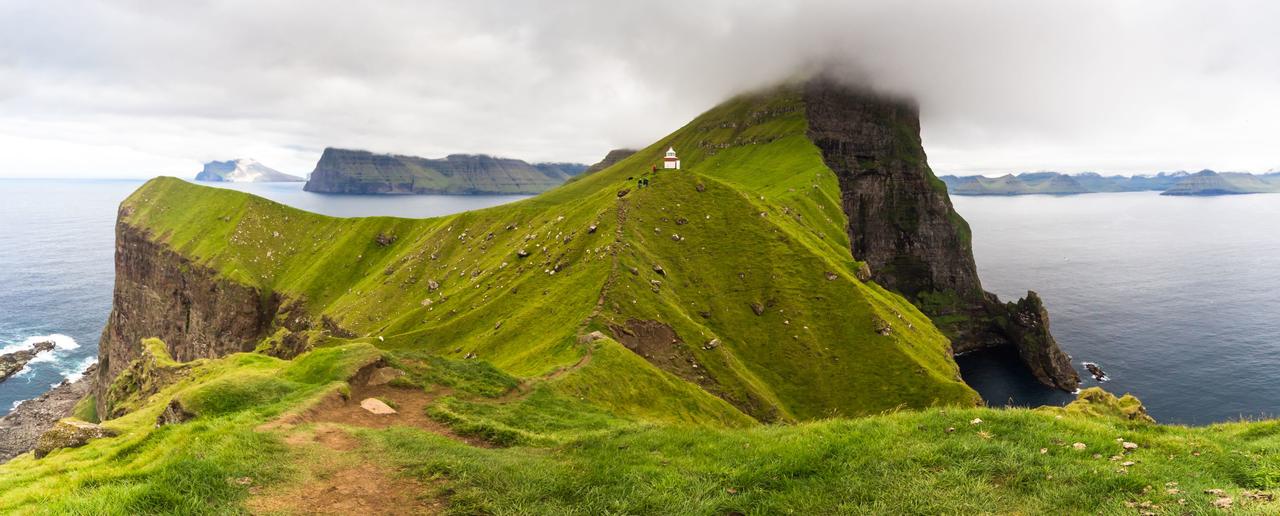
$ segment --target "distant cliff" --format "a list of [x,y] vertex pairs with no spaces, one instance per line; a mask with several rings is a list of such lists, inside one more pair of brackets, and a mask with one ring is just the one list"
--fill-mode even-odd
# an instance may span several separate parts
[[1070,175],[1054,172],[1041,172],[1010,174],[998,177],[946,175],[939,178],[946,184],[949,192],[954,195],[985,195],[998,196],[1039,194],[1048,195],[1065,195],[1108,192],[1159,191],[1167,195],[1220,195],[1275,192],[1280,192],[1280,173],[1275,172],[1259,175],[1236,172],[1218,172],[1204,170],[1194,174],[1183,172],[1161,172],[1155,175],[1105,176],[1093,172]]
[[1015,175],[1009,174],[997,177],[947,175],[939,178],[946,184],[950,193],[956,195],[1028,195],[1032,194],[1055,195],[1067,195],[1089,193],[1143,191],[1163,191],[1190,175],[1185,172],[1161,173],[1153,175],[1117,176],[1103,176],[1093,172],[1071,175],[1054,172],[1029,172]]
[[607,168],[638,152],[632,149],[615,149],[608,152],[602,160],[588,167],[583,173],[588,174],[596,172]]
[[195,176],[195,180],[211,182],[303,182],[304,178],[280,172],[251,159],[238,159],[229,161],[213,161],[205,164],[203,170]]
[[1272,173],[1259,176],[1246,173],[1226,172],[1220,173],[1209,170],[1202,170],[1183,179],[1161,194],[1175,196],[1205,196],[1262,193],[1280,192],[1280,173]]
[[371,153],[366,151],[328,148],[323,153],[304,189],[311,192],[347,194],[535,194],[557,186],[586,169],[586,165],[570,163],[550,163],[532,164],[516,159],[498,158],[485,155],[451,155],[442,159],[432,159],[410,156]]

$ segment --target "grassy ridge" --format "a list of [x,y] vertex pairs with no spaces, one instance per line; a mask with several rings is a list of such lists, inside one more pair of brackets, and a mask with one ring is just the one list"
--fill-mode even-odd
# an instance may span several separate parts
[[[977,403],[977,395],[960,380],[945,339],[915,308],[898,296],[856,279],[859,263],[850,255],[837,181],[806,136],[807,124],[798,91],[783,88],[731,100],[623,161],[532,199],[490,209],[425,220],[382,218],[337,219],[302,212],[242,193],[207,189],[172,179],[154,179],[125,201],[124,222],[150,231],[154,238],[227,277],[302,301],[310,314],[326,317],[383,349],[426,351],[455,359],[473,355],[516,377],[535,378],[577,365],[588,352],[577,337],[595,329],[610,335],[638,321],[666,325],[679,341],[670,351],[644,351],[655,362],[615,363],[621,377],[637,366],[731,401],[739,414],[700,401],[674,413],[684,421],[737,423],[744,414],[757,419],[803,420],[836,415],[865,415],[894,408]],[[585,397],[613,410],[630,411],[620,399],[644,399],[601,383]],[[670,144],[679,150],[686,170],[649,173]],[[634,410],[667,421],[673,417],[648,408]],[[668,363],[653,356],[673,353],[681,357]],[[637,188],[639,178],[648,178],[649,187]]]

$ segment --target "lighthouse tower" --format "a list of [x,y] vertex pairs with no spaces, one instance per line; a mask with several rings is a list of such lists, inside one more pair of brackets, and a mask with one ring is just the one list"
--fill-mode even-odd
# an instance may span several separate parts
[[673,147],[669,147],[668,152],[667,150],[663,162],[663,169],[674,169],[678,170],[681,168],[680,161]]

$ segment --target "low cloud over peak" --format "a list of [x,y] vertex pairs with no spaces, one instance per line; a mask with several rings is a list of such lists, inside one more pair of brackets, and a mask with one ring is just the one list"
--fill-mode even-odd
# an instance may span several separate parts
[[1280,165],[1273,137],[1280,129],[1280,37],[1274,29],[1280,5],[1270,2],[919,2],[588,2],[298,2],[219,0],[197,3],[51,1],[0,4],[0,146],[6,150],[0,176],[139,176],[195,173],[201,161],[251,156],[285,172],[305,174],[326,145],[438,157],[457,152],[496,154],[537,161],[595,161],[609,148],[644,145],[727,96],[833,63],[863,73],[874,88],[914,97],[921,106],[926,147],[938,172],[981,173],[1042,169],[1136,172],[1184,168],[1267,170]]

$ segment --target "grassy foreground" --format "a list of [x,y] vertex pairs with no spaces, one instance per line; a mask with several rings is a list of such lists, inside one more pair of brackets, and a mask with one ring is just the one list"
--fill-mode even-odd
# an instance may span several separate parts
[[[832,419],[789,425],[759,425],[738,429],[666,423],[619,416],[582,402],[562,378],[524,384],[483,362],[427,358],[420,354],[390,352],[386,359],[411,373],[395,383],[405,391],[444,393],[424,410],[457,434],[478,436],[494,448],[474,446],[432,430],[405,425],[379,429],[345,426],[359,446],[333,453],[378,463],[397,477],[417,480],[414,497],[437,501],[445,512],[460,514],[829,514],[844,513],[1199,514],[1219,510],[1228,500],[1236,514],[1275,514],[1280,506],[1267,497],[1280,483],[1280,421],[1240,422],[1197,428],[1158,425],[1135,418],[1137,402],[1092,390],[1066,409],[940,408],[902,411],[855,419]],[[305,453],[286,443],[290,432],[308,431],[314,422],[289,430],[262,424],[311,404],[324,393],[348,389],[340,380],[382,354],[367,344],[351,344],[317,350],[290,362],[248,353],[193,363],[188,377],[153,397],[130,415],[106,423],[122,435],[94,441],[82,448],[60,450],[39,461],[26,454],[0,467],[0,512],[26,514],[238,514],[257,496],[305,482]],[[201,415],[191,422],[155,428],[155,417],[174,396]],[[1126,452],[1121,442],[1138,446]]]

